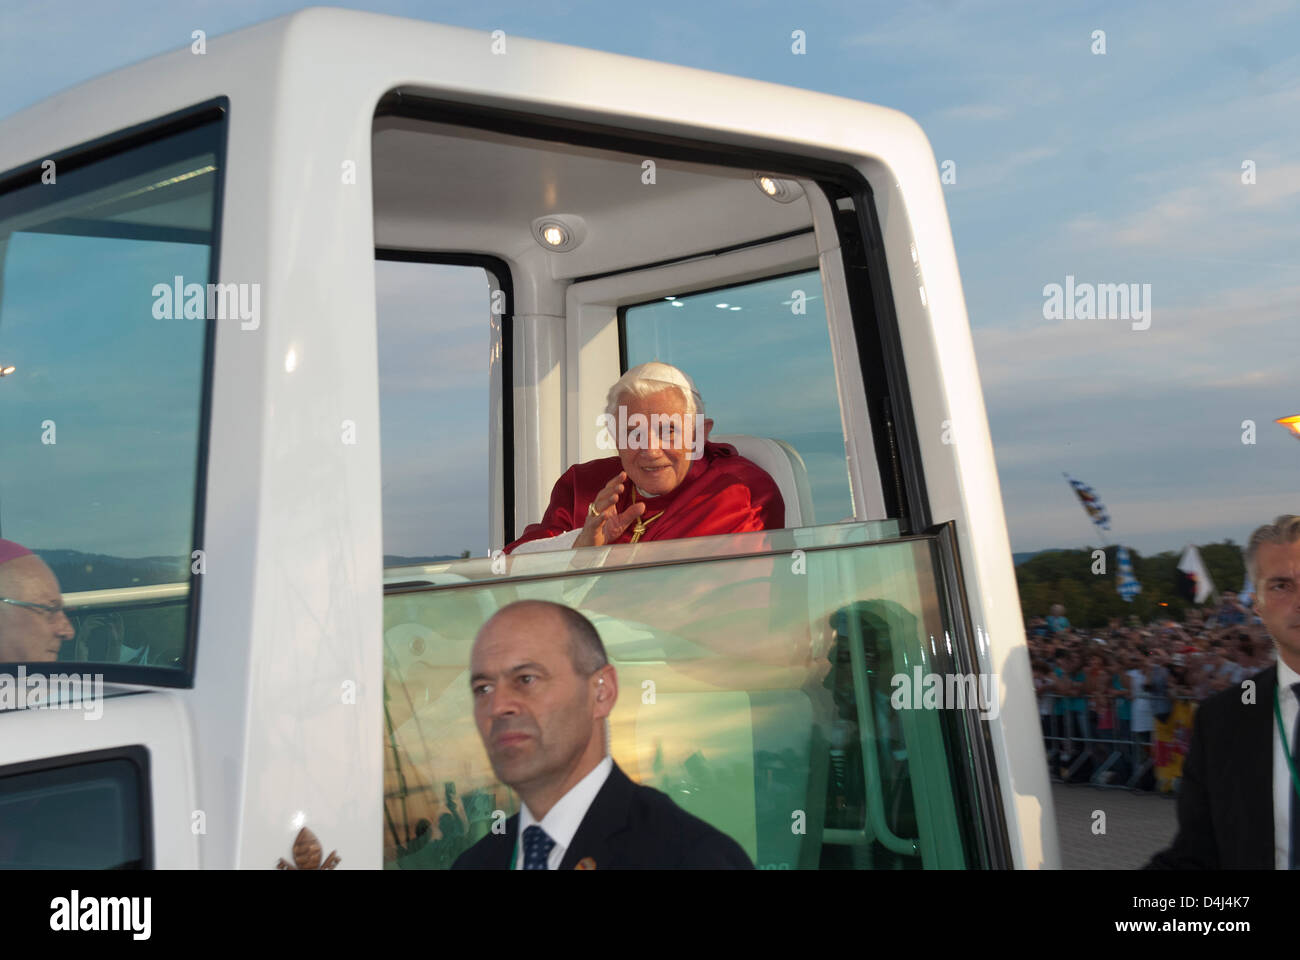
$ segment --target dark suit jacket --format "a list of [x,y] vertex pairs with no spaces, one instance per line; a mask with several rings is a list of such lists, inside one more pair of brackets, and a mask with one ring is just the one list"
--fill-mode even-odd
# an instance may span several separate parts
[[[754,868],[752,863],[737,842],[679,807],[664,793],[632,782],[615,763],[608,777],[589,808],[561,862],[560,870],[574,869],[584,858],[594,862],[595,869],[622,868]],[[456,860],[452,869],[509,869],[520,819],[517,813],[507,821],[505,834],[488,834]]]
[[1178,802],[1179,831],[1171,847],[1154,855],[1146,869],[1274,869],[1273,752],[1273,701],[1277,680],[1276,665],[1254,675],[1256,703],[1243,705],[1241,686],[1232,687],[1209,698],[1197,709]]

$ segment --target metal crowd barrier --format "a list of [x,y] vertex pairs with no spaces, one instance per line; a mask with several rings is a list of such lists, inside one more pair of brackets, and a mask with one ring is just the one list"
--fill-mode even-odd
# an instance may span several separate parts
[[[1076,782],[1075,775],[1090,758],[1095,768],[1087,781],[1096,787],[1134,789],[1154,767],[1157,714],[1172,712],[1176,703],[1187,698],[1140,696],[1132,698],[1114,698],[1110,726],[1107,730],[1095,730],[1090,728],[1100,717],[1088,707],[1089,697],[1050,693],[1038,695],[1040,718],[1051,778],[1055,782]],[[1144,704],[1150,725],[1149,731],[1133,730],[1133,716],[1141,711],[1138,704]],[[1130,705],[1128,718],[1120,719],[1117,707],[1121,701]],[[1126,768],[1129,775],[1118,777]],[[1058,712],[1061,702],[1065,706]]]

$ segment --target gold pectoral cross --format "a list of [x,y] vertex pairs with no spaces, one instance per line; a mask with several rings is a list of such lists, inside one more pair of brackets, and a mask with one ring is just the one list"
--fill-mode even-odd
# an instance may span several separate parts
[[650,523],[662,516],[665,511],[661,511],[652,517],[644,520],[640,519],[636,520],[633,527],[633,534],[630,541],[632,543],[636,543],[646,531]]
[[[651,517],[644,519],[637,519],[634,523],[633,534],[629,543],[637,543],[644,534],[650,523],[662,516],[665,511],[661,510],[660,512]],[[637,495],[635,486],[633,486],[632,495],[632,501],[635,505]]]

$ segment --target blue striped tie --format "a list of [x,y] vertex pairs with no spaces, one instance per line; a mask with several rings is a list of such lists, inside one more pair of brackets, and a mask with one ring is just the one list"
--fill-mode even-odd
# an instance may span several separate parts
[[556,842],[539,826],[531,825],[523,833],[524,847],[524,870],[548,870],[548,857]]

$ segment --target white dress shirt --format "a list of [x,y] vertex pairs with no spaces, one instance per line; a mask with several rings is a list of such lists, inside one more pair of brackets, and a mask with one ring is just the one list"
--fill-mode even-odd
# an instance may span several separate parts
[[[1273,716],[1273,765],[1275,856],[1276,869],[1285,870],[1289,868],[1291,799],[1293,789],[1291,776],[1284,750],[1276,715]],[[1291,740],[1300,706],[1291,685],[1300,681],[1300,674],[1290,668],[1279,655],[1277,659],[1278,689],[1282,719],[1285,725],[1287,740]],[[1289,743],[1293,758],[1300,764],[1300,759],[1297,755],[1297,744]]]
[[526,829],[533,824],[539,825],[555,843],[549,855],[547,869],[557,870],[578,829],[597,795],[609,776],[613,765],[612,757],[607,756],[565,794],[547,813],[539,823],[525,804],[521,803],[517,835],[518,839],[515,869],[523,869],[524,859],[523,836]]

